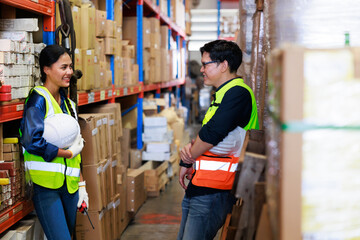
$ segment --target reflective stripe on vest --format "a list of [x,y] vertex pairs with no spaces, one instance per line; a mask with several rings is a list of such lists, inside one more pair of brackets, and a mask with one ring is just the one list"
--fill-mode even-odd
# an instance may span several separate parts
[[64,165],[60,163],[41,162],[35,161],[26,161],[25,163],[25,167],[30,170],[34,170],[47,172],[51,172],[64,173],[66,167],[66,174],[67,176],[76,177],[80,176],[80,169],[76,168],[67,167]]
[[[66,182],[69,193],[75,193],[78,189],[78,183],[80,179],[80,165],[81,159],[80,154],[72,159],[68,159],[60,157],[57,157],[50,162],[46,162],[42,157],[28,153],[29,152],[25,151],[24,155],[26,174],[27,178],[29,178],[35,183],[39,185],[47,188],[56,189],[61,187],[64,183],[66,175]],[[63,113],[59,105],[49,91],[45,87],[41,86],[38,86],[32,89],[45,98],[46,105],[46,109],[45,118],[49,117],[55,114]],[[76,107],[74,103],[70,99],[70,103],[72,106],[72,108],[76,115]],[[70,113],[70,111],[65,101],[65,105],[68,113]]]
[[226,190],[231,190],[235,176],[235,172],[237,168],[238,164],[238,157],[231,156],[223,157],[218,156],[207,151],[207,152],[200,156],[196,160],[195,168],[196,172],[192,180],[192,183],[197,186],[207,187],[212,188]]
[[[208,151],[197,158],[195,166],[196,172],[192,179],[192,183],[197,186],[226,190],[232,189],[239,158],[234,156],[226,156],[228,157],[218,156]],[[215,98],[212,102],[206,114],[202,123],[203,126],[212,118],[221,104],[223,98],[228,90],[236,86],[241,86],[248,90],[251,96],[252,102],[252,110],[249,122],[244,128],[244,130],[254,129],[258,129],[259,127],[257,116],[257,109],[255,97],[250,87],[245,84],[241,78],[236,78],[223,85],[215,94]]]

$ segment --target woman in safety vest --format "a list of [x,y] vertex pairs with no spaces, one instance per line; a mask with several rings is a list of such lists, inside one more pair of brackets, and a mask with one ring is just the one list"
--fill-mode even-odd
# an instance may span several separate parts
[[[217,40],[208,43],[200,48],[202,65],[201,69],[204,79],[204,84],[216,88],[213,100],[203,119],[202,126],[195,140],[185,146],[181,151],[179,182],[186,191],[182,204],[182,218],[177,239],[192,240],[212,240],[224,223],[227,215],[232,209],[235,199],[231,192],[241,151],[247,130],[258,129],[257,108],[253,92],[236,73],[242,61],[242,52],[236,43],[223,40]],[[185,177],[191,180],[187,187],[184,181]]]
[[70,79],[73,73],[72,65],[72,61],[67,51],[62,47],[58,45],[50,45],[41,50],[39,61],[40,61],[41,79],[43,86],[34,87],[30,92],[25,104],[23,118],[20,125],[21,142],[25,150],[24,154],[25,168],[27,180],[33,185],[33,201],[37,215],[46,235],[47,239],[71,240],[75,226],[77,209],[84,201],[88,207],[88,197],[80,170],[80,166],[81,160],[80,153],[83,147],[83,139],[79,133],[74,142],[69,148],[65,149],[60,148],[48,142],[43,138],[44,126],[44,120],[49,117],[56,117],[56,114],[68,114],[77,119],[76,108],[75,103],[68,99],[63,89],[69,87],[70,83]]

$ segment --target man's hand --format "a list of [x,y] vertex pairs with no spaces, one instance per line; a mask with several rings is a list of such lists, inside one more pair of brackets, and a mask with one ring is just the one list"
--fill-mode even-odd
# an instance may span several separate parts
[[182,187],[182,188],[186,190],[187,189],[187,185],[186,187],[184,179],[185,177],[189,180],[191,180],[192,177],[193,167],[188,168],[184,167],[180,167],[179,174],[179,182]]
[[193,159],[190,151],[193,143],[194,142],[190,143],[189,143],[182,148],[180,152],[180,157],[184,163],[191,164],[195,163],[195,159]]

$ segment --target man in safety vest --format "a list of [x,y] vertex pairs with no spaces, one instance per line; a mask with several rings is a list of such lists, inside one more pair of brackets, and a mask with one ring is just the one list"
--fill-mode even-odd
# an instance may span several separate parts
[[[250,87],[245,84],[236,74],[237,70],[242,62],[242,53],[238,45],[233,42],[224,40],[218,40],[207,43],[200,49],[202,66],[201,70],[204,78],[204,84],[216,88],[213,100],[202,122],[202,127],[195,140],[185,146],[181,151],[179,182],[186,191],[182,204],[182,219],[177,239],[192,240],[213,239],[224,223],[227,215],[235,202],[235,197],[229,192],[232,188],[240,154],[247,130],[258,129],[257,109],[255,97]],[[184,182],[185,177],[191,180],[187,187]]]

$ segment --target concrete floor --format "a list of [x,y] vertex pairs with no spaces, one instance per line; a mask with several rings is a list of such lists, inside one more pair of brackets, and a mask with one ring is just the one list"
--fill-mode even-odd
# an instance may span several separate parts
[[132,221],[128,226],[121,236],[121,240],[142,240],[176,239],[181,219],[181,202],[184,195],[184,191],[178,182],[178,176],[176,176],[166,185],[165,191],[161,192],[160,197],[148,198],[147,200],[139,210]]

